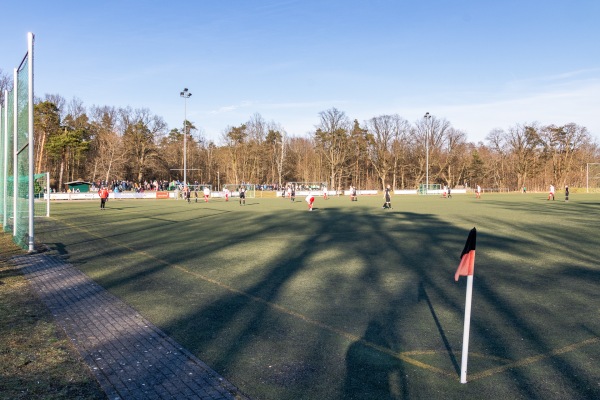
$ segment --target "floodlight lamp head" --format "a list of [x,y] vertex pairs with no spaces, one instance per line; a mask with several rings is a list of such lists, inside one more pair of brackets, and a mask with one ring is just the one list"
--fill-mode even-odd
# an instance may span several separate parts
[[423,117],[425,118],[429,118],[430,116],[429,112],[426,112],[425,116]]

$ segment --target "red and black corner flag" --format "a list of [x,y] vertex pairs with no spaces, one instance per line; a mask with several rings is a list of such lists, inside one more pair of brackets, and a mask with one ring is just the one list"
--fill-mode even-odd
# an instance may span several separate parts
[[459,276],[467,276],[466,298],[465,305],[465,314],[463,338],[463,346],[461,366],[461,374],[460,383],[467,383],[467,372],[468,352],[471,310],[473,278],[476,244],[476,228],[473,228],[469,234],[464,248],[461,254],[461,260],[455,275],[455,281],[458,281]]
[[455,274],[455,281],[458,281],[459,276],[472,276],[474,272],[474,267],[476,244],[476,228],[473,228],[470,232],[467,239],[465,246],[461,254],[461,260],[457,270]]

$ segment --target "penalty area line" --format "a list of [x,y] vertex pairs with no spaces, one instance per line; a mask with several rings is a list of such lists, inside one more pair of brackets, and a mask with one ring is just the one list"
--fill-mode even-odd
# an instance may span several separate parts
[[470,381],[481,379],[514,368],[526,366],[551,357],[570,352],[583,347],[598,343],[600,342],[600,337],[595,337],[586,340],[557,349],[548,353],[529,357],[501,366],[489,369],[469,376]]

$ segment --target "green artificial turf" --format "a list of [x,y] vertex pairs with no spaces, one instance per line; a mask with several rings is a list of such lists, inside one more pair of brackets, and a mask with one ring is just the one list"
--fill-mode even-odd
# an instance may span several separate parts
[[[393,196],[391,210],[383,210],[381,197],[362,197],[351,203],[348,197],[317,198],[312,213],[303,200],[248,199],[246,206],[220,200],[191,204],[173,200],[111,200],[102,212],[97,201],[52,203],[52,218],[37,220],[37,238],[133,307],[249,395],[258,399],[278,399],[529,398],[551,399],[600,397],[600,301],[599,230],[600,195],[573,194],[570,202],[546,200],[545,194],[485,194],[481,199],[459,194],[448,200],[435,196]],[[459,384],[466,278],[454,282],[454,274],[470,228],[478,230],[467,384]]]

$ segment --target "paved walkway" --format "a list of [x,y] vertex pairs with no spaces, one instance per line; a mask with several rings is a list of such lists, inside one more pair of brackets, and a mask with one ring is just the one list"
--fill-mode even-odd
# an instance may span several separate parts
[[84,274],[60,258],[44,254],[35,254],[14,257],[12,262],[21,267],[26,277],[52,312],[58,324],[63,328],[95,375],[110,400],[123,399],[208,399],[212,400],[231,399],[248,399],[240,391],[131,308],[99,286]]

